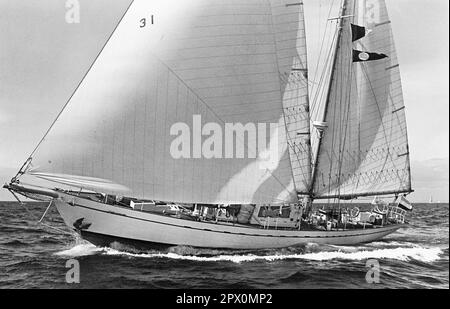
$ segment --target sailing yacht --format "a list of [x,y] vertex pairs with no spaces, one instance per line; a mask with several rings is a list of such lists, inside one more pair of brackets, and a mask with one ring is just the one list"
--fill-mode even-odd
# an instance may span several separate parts
[[[320,118],[311,119],[304,5],[301,0],[134,0],[131,4],[90,69],[40,142],[14,178],[4,187],[17,197],[21,196],[49,202],[48,208],[55,206],[69,228],[97,246],[110,246],[116,242],[138,246],[173,245],[212,248],[251,249],[280,248],[310,243],[349,245],[377,240],[405,226],[405,196],[412,192],[407,130],[398,59],[395,50],[390,20],[384,0],[343,0],[329,59],[329,75],[325,82],[326,98],[320,107]],[[357,208],[347,209],[339,202],[374,196],[396,196],[397,203],[366,211]],[[224,154],[220,131],[226,132],[229,124],[233,125],[234,149]],[[334,201],[328,209],[314,210],[313,201]],[[258,130],[258,135],[253,134],[251,123],[259,129],[261,124],[271,124],[274,130]],[[151,12],[152,24],[145,21]],[[258,156],[252,150],[258,143]],[[238,149],[244,149],[244,155],[237,155]]]

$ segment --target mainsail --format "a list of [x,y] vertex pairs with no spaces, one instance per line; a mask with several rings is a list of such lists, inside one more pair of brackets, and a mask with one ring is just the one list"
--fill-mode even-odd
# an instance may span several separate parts
[[[306,191],[310,185],[309,119],[307,77],[306,45],[302,2],[296,0],[134,0],[89,72],[33,155],[29,173],[45,179],[90,189],[102,188],[106,186],[128,188],[132,197],[191,203],[277,203],[298,202],[297,191]],[[268,165],[260,158],[249,155],[245,158],[205,158],[198,154],[199,149],[190,149],[191,158],[174,158],[170,151],[175,137],[171,133],[173,124],[181,123],[190,128],[195,147],[195,134],[211,132],[195,124],[198,119],[202,124],[215,123],[223,128],[225,124],[277,124],[275,131],[267,134],[271,142],[277,144],[277,161]],[[248,132],[241,139],[236,137],[236,148],[243,146],[249,153],[257,138]],[[199,144],[208,139],[204,135]]]
[[410,161],[404,105],[398,60],[395,49],[390,21],[384,0],[345,0],[340,27],[328,98],[325,109],[324,117],[327,127],[321,140],[315,164],[313,192],[314,198],[353,198],[364,196],[386,195],[411,192]]

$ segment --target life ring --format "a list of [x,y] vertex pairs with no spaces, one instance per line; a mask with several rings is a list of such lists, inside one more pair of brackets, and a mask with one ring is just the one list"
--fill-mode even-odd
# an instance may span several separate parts
[[357,207],[356,207],[352,209],[350,213],[351,215],[351,217],[355,218],[359,216],[360,212],[360,209]]

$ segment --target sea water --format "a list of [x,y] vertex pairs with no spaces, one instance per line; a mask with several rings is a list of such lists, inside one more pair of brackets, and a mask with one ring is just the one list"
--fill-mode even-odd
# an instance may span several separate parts
[[[161,250],[138,252],[118,244],[110,248],[99,248],[78,238],[67,229],[55,209],[49,213],[45,222],[64,231],[52,230],[36,224],[34,220],[44,212],[46,205],[39,203],[27,203],[29,213],[17,203],[5,202],[0,204],[0,288],[218,288],[222,289],[259,288],[341,288],[449,288],[449,204],[418,204],[411,216],[409,226],[377,242],[355,246],[327,246],[310,243],[299,247],[273,250],[226,250],[198,249],[179,246]],[[66,276],[68,271],[66,261],[75,261],[79,264],[80,284],[68,284]],[[368,261],[375,261],[379,267],[379,284],[372,284],[367,282]]]

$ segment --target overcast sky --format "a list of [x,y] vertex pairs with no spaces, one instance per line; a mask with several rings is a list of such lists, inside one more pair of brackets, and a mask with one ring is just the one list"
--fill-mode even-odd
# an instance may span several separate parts
[[[129,4],[131,0],[79,0],[81,7],[81,23],[68,25],[65,20],[66,11],[65,0],[0,0],[0,182],[4,183],[13,176],[43,135],[101,48],[106,39]],[[412,161],[414,188],[417,192],[411,198],[416,201],[427,201],[432,194],[435,200],[449,201],[449,129],[448,60],[449,48],[448,35],[449,21],[447,0],[387,0],[395,35],[401,68],[407,112]],[[331,0],[305,0],[309,49],[310,55],[316,55],[320,41],[318,33],[324,26]],[[0,200],[11,199],[5,190],[0,189]],[[315,57],[311,56],[310,60],[314,63]]]

